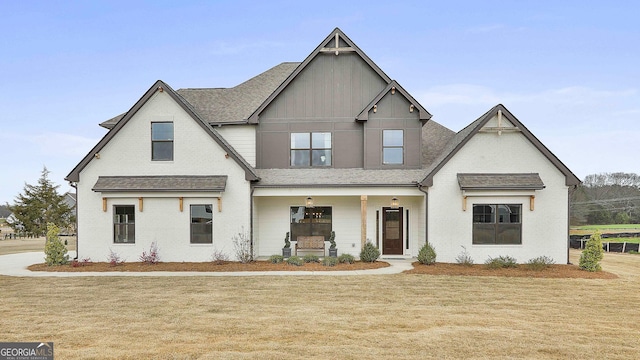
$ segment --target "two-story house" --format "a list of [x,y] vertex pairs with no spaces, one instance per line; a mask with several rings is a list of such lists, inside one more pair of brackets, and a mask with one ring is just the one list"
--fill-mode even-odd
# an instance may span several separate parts
[[163,261],[207,261],[215,251],[234,255],[234,239],[248,238],[257,256],[280,254],[288,231],[294,244],[298,236],[319,235],[327,238],[335,230],[338,252],[358,255],[366,240],[376,244],[385,257],[412,257],[427,241],[436,247],[439,261],[453,262],[463,247],[479,263],[489,256],[510,255],[522,262],[544,254],[563,264],[568,261],[568,191],[580,181],[522,123],[501,104],[494,107],[457,134],[430,119],[432,115],[397,82],[391,79],[339,29],[335,29],[300,63],[283,63],[233,88],[175,89],[158,80],[127,112],[100,124],[110,130],[66,178],[76,187],[78,206],[78,256],[102,261],[111,250],[132,261],[156,241]]

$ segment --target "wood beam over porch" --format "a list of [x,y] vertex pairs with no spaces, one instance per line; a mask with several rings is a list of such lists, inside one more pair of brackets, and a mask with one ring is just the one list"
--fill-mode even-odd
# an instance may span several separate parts
[[365,242],[366,242],[367,216],[367,195],[361,195],[361,249],[364,248]]

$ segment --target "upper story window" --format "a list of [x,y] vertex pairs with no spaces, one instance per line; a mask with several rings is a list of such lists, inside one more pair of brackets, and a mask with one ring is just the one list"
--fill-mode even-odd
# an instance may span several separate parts
[[404,163],[403,155],[404,141],[404,130],[383,130],[383,164],[400,165]]
[[172,161],[173,159],[174,127],[173,122],[153,122],[151,125],[152,155],[152,161]]
[[332,141],[330,132],[308,132],[304,133],[291,133],[291,166],[299,167],[320,166],[331,166]]

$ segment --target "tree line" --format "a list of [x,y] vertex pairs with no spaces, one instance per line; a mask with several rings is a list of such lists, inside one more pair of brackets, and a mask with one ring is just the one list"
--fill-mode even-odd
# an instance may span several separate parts
[[571,194],[570,200],[571,220],[572,225],[591,224],[589,225],[640,223],[640,175],[633,173],[614,172],[594,174],[586,176],[582,184],[577,187]]

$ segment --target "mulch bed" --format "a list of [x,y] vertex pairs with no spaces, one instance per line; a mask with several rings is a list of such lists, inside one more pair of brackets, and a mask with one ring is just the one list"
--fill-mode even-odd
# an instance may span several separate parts
[[414,269],[406,271],[403,273],[414,274],[443,275],[485,276],[520,277],[549,278],[575,278],[598,279],[614,279],[619,277],[614,274],[602,271],[598,272],[590,272],[582,270],[577,265],[561,265],[555,264],[543,270],[529,270],[526,265],[521,265],[516,268],[511,268],[489,269],[483,264],[475,264],[470,266],[466,266],[458,264],[442,263],[437,263],[433,265],[424,265],[417,262],[413,262]]
[[73,272],[140,272],[163,271],[218,272],[259,271],[337,271],[360,270],[374,269],[388,267],[388,263],[380,261],[370,263],[356,262],[352,264],[337,264],[334,266],[324,266],[320,263],[306,263],[301,266],[290,265],[285,263],[276,264],[266,261],[256,261],[244,264],[238,262],[223,262],[219,264],[212,262],[162,262],[154,264],[150,264],[138,262],[128,262],[114,266],[109,263],[103,262],[94,262],[83,264],[82,263],[75,267],[71,265],[49,266],[43,263],[29,266],[28,269],[32,271]]

